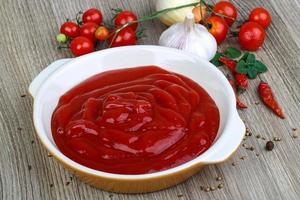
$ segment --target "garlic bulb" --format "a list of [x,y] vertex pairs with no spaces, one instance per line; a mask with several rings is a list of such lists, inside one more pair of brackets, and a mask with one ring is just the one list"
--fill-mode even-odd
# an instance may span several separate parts
[[208,31],[203,25],[197,24],[194,23],[194,15],[191,13],[187,14],[184,22],[175,24],[170,27],[161,34],[159,41],[159,45],[164,46],[180,49],[196,54],[202,58],[209,61],[213,58],[216,53],[217,49],[217,43],[215,39]]
[[[191,7],[182,8],[177,10],[171,11],[165,14],[160,17],[161,22],[168,26],[169,26],[176,23],[183,22],[187,13],[190,13],[194,7],[191,6]],[[200,1],[198,0],[157,0],[156,3],[156,10],[159,11],[165,9],[179,6],[192,3],[196,3]]]

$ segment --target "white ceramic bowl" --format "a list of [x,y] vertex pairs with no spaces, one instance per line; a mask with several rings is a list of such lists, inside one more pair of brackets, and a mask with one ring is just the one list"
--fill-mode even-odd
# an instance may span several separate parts
[[[53,63],[44,70],[34,79],[29,88],[29,92],[34,97],[33,119],[37,134],[43,144],[52,155],[66,167],[71,170],[86,182],[96,187],[115,192],[121,192],[132,193],[153,191],[168,187],[184,180],[198,171],[202,167],[208,164],[218,163],[225,160],[236,151],[241,142],[245,132],[245,127],[237,112],[236,107],[235,95],[225,76],[213,65],[207,61],[203,60],[192,54],[170,48],[155,46],[148,46],[133,46],[114,48],[103,50],[73,59],[67,59],[59,60]],[[211,147],[205,152],[196,158],[177,167],[163,171],[150,174],[136,175],[122,175],[103,172],[86,167],[73,161],[60,152],[53,140],[51,132],[51,117],[61,95],[79,83],[95,74],[109,70],[140,66],[146,65],[155,65],[163,68],[186,76],[195,81],[204,88],[215,101],[220,111],[220,125],[217,137]]]

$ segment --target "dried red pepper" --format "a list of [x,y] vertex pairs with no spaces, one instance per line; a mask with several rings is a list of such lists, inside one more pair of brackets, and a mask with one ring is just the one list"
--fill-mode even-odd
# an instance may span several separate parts
[[246,90],[248,87],[248,80],[247,75],[243,74],[235,73],[236,84],[240,90],[241,89]]
[[248,80],[247,75],[238,73],[236,72],[236,68],[237,62],[233,60],[229,59],[225,57],[220,57],[219,60],[222,63],[232,72],[235,77],[236,80],[236,84],[239,89],[241,89],[246,90],[248,87]]
[[236,65],[237,65],[236,61],[229,59],[225,57],[221,57],[220,56],[219,61],[225,65],[232,73],[236,73]]
[[236,90],[235,85],[233,79],[232,79],[228,77],[227,77],[229,82],[233,89],[236,97],[236,104],[238,109],[246,109],[247,107],[243,102],[242,103],[238,96]]
[[268,84],[268,83],[261,81],[258,87],[258,91],[261,98],[265,105],[271,109],[276,115],[283,119],[285,118],[285,117],[274,96],[271,88]]

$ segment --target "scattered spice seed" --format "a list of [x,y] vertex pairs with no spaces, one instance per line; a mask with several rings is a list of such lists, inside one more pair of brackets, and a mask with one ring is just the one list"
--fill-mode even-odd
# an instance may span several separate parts
[[216,179],[217,181],[221,181],[222,179],[221,175],[220,177],[219,175]]
[[280,139],[282,138],[275,137],[272,139],[277,142],[282,140]]
[[266,140],[266,138],[264,137],[260,138],[263,140]]
[[236,166],[237,165],[233,162],[232,161],[232,166]]
[[112,198],[113,196],[113,194],[109,194],[109,198]]
[[224,186],[221,182],[218,186],[219,189],[222,189]]
[[252,145],[249,149],[250,151],[254,151],[255,149]]
[[26,94],[22,94],[21,96],[22,98],[26,97]]
[[47,155],[48,157],[52,157],[52,155],[48,153]]
[[245,148],[247,148],[247,144],[243,143],[242,146]]
[[211,191],[210,190],[210,187],[206,187],[204,191],[207,192]]
[[246,128],[246,132],[250,132],[250,129],[248,128]]
[[259,105],[259,102],[255,102],[255,105]]
[[73,177],[71,175],[70,178],[71,182],[73,179]]
[[274,147],[274,143],[272,141],[268,141],[266,144],[266,150],[271,151],[272,151]]
[[29,171],[33,168],[32,167],[31,165],[28,165],[28,169]]
[[300,135],[296,132],[293,132],[292,137],[294,138],[298,138],[299,136]]
[[178,194],[177,197],[179,197],[179,198],[183,197],[183,194]]
[[20,131],[23,129],[20,127],[16,128]]
[[52,188],[54,185],[55,184],[50,184],[50,188]]
[[31,144],[35,143],[34,142],[34,140],[31,140]]
[[257,139],[261,138],[261,135],[258,134],[257,136],[256,134],[256,138],[259,138]]
[[212,186],[210,188],[211,192],[212,191],[216,190],[216,187]]
[[239,158],[242,160],[245,160],[245,156],[243,156]]
[[68,180],[66,183],[66,185],[67,187],[70,183]]
[[245,136],[249,136],[247,137],[252,136],[252,133],[250,132],[246,132]]
[[256,153],[256,156],[259,157],[259,153]]
[[204,186],[200,186],[200,190],[204,190]]
[[297,131],[297,128],[294,128],[291,130],[296,131]]

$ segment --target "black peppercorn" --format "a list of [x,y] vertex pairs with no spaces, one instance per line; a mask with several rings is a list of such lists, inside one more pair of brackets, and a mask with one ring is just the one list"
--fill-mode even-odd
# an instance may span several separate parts
[[272,151],[274,147],[274,143],[272,141],[268,141],[266,144],[266,150],[271,151]]

